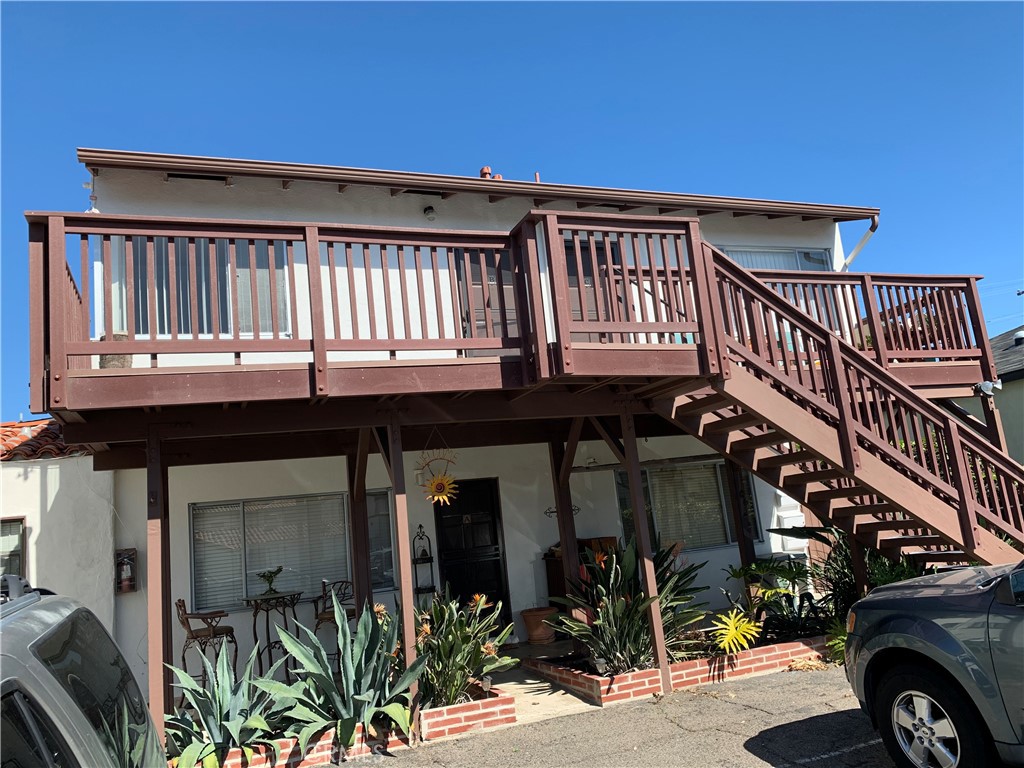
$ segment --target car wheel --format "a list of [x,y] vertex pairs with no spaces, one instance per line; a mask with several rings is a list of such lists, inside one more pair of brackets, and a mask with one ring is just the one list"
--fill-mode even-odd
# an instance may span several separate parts
[[947,679],[926,668],[914,666],[902,666],[890,670],[879,682],[874,702],[876,719],[883,742],[895,763],[903,768],[984,768],[993,764],[988,731],[969,702]]

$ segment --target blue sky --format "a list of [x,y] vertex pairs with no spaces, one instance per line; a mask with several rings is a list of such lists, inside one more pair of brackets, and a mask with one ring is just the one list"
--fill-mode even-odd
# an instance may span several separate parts
[[[984,309],[992,335],[1024,322],[1024,223],[1024,3],[559,4],[2,3],[2,31],[2,419],[28,416],[27,230],[22,211],[87,209],[86,173],[74,158],[76,145],[474,175],[486,163],[508,178],[555,182],[874,206],[882,208],[881,227],[854,266],[862,271],[980,274]],[[861,222],[843,230],[848,250],[865,229]]]

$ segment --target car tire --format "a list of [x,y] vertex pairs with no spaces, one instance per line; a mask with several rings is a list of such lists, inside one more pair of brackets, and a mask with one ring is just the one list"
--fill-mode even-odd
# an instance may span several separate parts
[[877,687],[874,704],[875,717],[882,740],[893,761],[901,768],[987,768],[997,763],[988,730],[965,695],[949,679],[930,669],[920,666],[898,666],[884,674]]

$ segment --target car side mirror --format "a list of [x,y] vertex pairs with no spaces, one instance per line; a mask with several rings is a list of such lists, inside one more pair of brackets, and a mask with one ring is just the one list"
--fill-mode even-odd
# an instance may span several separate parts
[[1019,569],[1011,572],[1009,580],[1010,587],[1013,597],[1014,604],[1018,606],[1024,606],[1024,570]]

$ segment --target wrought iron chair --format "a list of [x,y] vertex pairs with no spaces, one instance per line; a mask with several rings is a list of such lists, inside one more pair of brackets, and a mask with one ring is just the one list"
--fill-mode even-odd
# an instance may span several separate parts
[[337,623],[331,597],[332,590],[336,595],[339,603],[346,614],[346,619],[351,619],[355,617],[356,611],[354,604],[354,591],[352,582],[347,580],[341,580],[330,582],[323,580],[321,597],[314,598],[314,608],[316,619],[314,634],[319,631],[320,627],[326,623]]
[[[221,625],[220,621],[229,614],[225,611],[213,611],[197,613],[188,613],[184,599],[178,599],[175,604],[179,621],[186,635],[181,657],[181,668],[187,672],[186,655],[189,649],[195,647],[204,657],[211,646],[217,655],[225,642],[232,645],[232,671],[236,669],[237,655],[237,645],[234,635],[233,627],[229,625]],[[201,685],[205,686],[207,681],[206,668],[202,664],[201,673]],[[183,692],[178,707],[184,706],[185,697]],[[193,621],[198,622],[201,626],[193,626]]]

